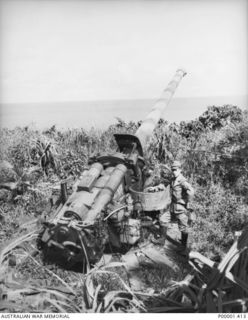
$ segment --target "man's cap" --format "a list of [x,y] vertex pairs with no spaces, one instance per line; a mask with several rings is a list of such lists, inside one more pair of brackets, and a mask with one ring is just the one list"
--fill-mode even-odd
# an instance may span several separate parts
[[181,169],[181,163],[180,162],[176,160],[176,161],[173,162],[171,167],[173,168],[171,169]]
[[160,164],[160,169],[162,172],[165,171],[170,171],[170,167],[168,165],[164,164]]

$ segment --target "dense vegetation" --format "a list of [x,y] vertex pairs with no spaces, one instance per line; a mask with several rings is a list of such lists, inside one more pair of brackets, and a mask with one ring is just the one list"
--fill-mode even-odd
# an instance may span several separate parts
[[[195,197],[192,205],[197,218],[191,228],[190,242],[192,249],[200,252],[211,259],[220,260],[230,247],[233,242],[236,231],[240,231],[248,221],[248,112],[233,106],[228,105],[221,107],[209,107],[205,113],[195,120],[178,124],[161,121],[152,138],[146,152],[146,159],[151,167],[156,169],[160,164],[169,164],[176,159],[182,161],[184,174],[188,177],[196,191]],[[0,189],[0,199],[1,205],[0,220],[1,224],[0,237],[2,248],[0,259],[2,264],[4,255],[3,250],[7,240],[13,239],[18,235],[29,238],[28,232],[39,225],[50,211],[50,199],[56,191],[61,179],[69,178],[75,179],[87,163],[89,156],[103,152],[111,152],[117,147],[112,135],[117,132],[123,132],[134,133],[140,124],[132,122],[127,123],[117,118],[117,122],[104,131],[92,128],[89,132],[83,129],[76,129],[60,131],[54,126],[42,132],[31,127],[8,129],[1,129],[1,150],[0,157],[1,165],[0,182],[5,188]],[[54,271],[40,272],[41,263],[34,272],[34,265],[38,263],[27,250],[27,255],[25,265],[18,269],[24,280],[29,272],[33,273],[34,280],[40,283]],[[58,307],[52,299],[47,310],[71,311],[75,312],[87,310],[86,306],[73,301],[69,310],[66,305]],[[57,277],[57,281],[66,284],[66,277],[77,283],[82,280],[79,275],[64,273]],[[133,310],[142,310],[142,306],[137,301],[132,306]],[[43,301],[43,305],[39,305],[38,310],[45,310],[48,302]],[[56,282],[56,276],[54,280],[47,280],[50,286]],[[33,288],[34,282],[29,282],[29,290]],[[44,296],[50,292],[40,289]],[[6,273],[10,274],[10,270],[2,269]],[[12,264],[16,266],[15,260]],[[27,306],[25,310],[30,311]],[[77,286],[72,289],[77,290]]]

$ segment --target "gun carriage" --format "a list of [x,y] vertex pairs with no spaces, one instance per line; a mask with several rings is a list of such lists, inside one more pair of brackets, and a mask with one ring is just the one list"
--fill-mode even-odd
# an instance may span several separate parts
[[179,69],[138,129],[134,135],[126,134],[114,134],[118,147],[118,151],[108,154],[104,154],[89,158],[88,168],[83,171],[80,178],[75,184],[71,195],[67,196],[66,184],[61,184],[61,194],[62,204],[58,207],[55,217],[50,221],[46,222],[38,240],[38,246],[43,252],[45,259],[58,264],[68,269],[84,272],[100,260],[106,250],[110,249],[122,252],[142,239],[142,228],[152,225],[152,221],[148,222],[145,218],[147,212],[163,210],[170,204],[169,186],[153,193],[144,192],[147,165],[144,159],[144,153],[146,149],[146,145],[160,119],[165,108],[168,104],[182,78],[187,73],[183,70]]

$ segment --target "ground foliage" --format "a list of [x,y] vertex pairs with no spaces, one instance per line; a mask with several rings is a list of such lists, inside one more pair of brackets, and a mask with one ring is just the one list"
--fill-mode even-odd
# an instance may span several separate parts
[[[127,123],[117,117],[117,122],[104,131],[92,128],[91,130],[77,129],[59,130],[54,126],[42,132],[33,127],[9,129],[1,129],[0,142],[1,149],[0,158],[2,164],[0,196],[1,207],[0,212],[1,271],[0,288],[1,298],[5,297],[5,311],[78,312],[113,312],[117,311],[142,312],[146,310],[142,299],[129,290],[129,284],[121,278],[115,281],[118,274],[114,276],[106,270],[103,279],[109,280],[96,282],[100,275],[93,272],[88,277],[62,270],[57,267],[43,265],[39,254],[35,254],[35,239],[42,222],[50,212],[52,203],[51,199],[56,198],[61,180],[66,179],[73,182],[87,164],[89,157],[105,152],[113,152],[117,147],[113,137],[113,133],[135,133],[140,124],[132,122]],[[160,175],[160,164],[170,165],[175,159],[182,161],[184,173],[197,191],[191,205],[198,218],[191,227],[190,242],[192,249],[213,260],[220,261],[233,243],[235,232],[243,229],[248,220],[248,113],[234,106],[227,105],[221,107],[211,106],[197,119],[193,121],[169,124],[165,121],[161,120],[147,148],[145,155],[150,167]],[[162,271],[153,273],[149,270],[145,275],[155,286],[150,288],[154,293],[166,291],[170,282]],[[122,284],[108,290],[105,288],[111,277],[113,286],[117,282]],[[8,241],[20,237],[17,244],[8,246]],[[85,288],[92,293],[85,293]]]

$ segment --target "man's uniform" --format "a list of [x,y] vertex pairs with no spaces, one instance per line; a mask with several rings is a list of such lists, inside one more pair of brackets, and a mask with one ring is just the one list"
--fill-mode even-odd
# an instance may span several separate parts
[[[194,191],[191,185],[187,181],[185,177],[180,172],[178,176],[172,181],[171,186],[171,204],[169,209],[168,209],[160,215],[160,223],[164,236],[171,221],[176,221],[178,225],[179,231],[181,231],[182,238],[181,239],[182,245],[186,247],[187,243],[188,235],[188,204],[194,195]],[[176,160],[172,165],[172,169],[181,169],[181,164]]]
[[187,181],[185,177],[181,174],[171,183],[171,193],[172,201],[170,211],[171,211],[172,219],[176,220],[178,224],[179,230],[182,232],[188,232],[188,217],[187,210],[189,201],[191,200],[194,194],[194,191],[192,187]]

